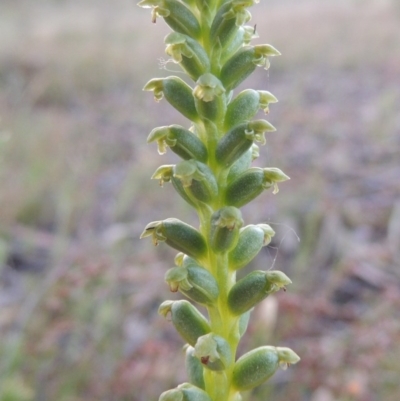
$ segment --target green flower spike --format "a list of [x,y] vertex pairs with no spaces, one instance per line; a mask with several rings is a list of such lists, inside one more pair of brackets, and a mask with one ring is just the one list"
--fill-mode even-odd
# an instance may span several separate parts
[[[172,76],[150,80],[143,89],[153,92],[156,102],[164,97],[169,104],[190,121],[190,129],[174,124],[152,129],[146,142],[156,142],[159,154],[165,154],[168,147],[181,159],[177,162],[160,166],[153,175],[162,185],[169,181],[181,198],[197,212],[199,223],[196,228],[174,218],[150,222],[140,237],[151,237],[155,246],[162,241],[179,252],[175,258],[175,266],[166,271],[165,280],[172,292],[178,292],[190,300],[164,301],[158,312],[169,319],[185,342],[186,366],[189,381],[163,393],[158,401],[242,401],[241,392],[252,389],[261,384],[274,374],[276,370],[298,362],[299,358],[291,349],[271,346],[259,347],[237,359],[236,351],[249,323],[252,310],[260,301],[290,284],[290,279],[280,271],[254,271],[237,281],[235,273],[250,263],[256,263],[256,255],[270,243],[275,233],[267,223],[244,225],[240,208],[254,199],[265,190],[271,188],[274,194],[278,192],[278,184],[290,178],[278,168],[261,168],[251,166],[261,151],[258,146],[266,143],[266,133],[276,131],[275,127],[264,119],[257,119],[260,109],[269,114],[269,105],[277,102],[276,96],[265,90],[245,89],[238,93],[233,92],[258,66],[268,69],[270,58],[281,54],[271,45],[250,45],[253,38],[257,37],[256,26],[249,23],[251,16],[249,9],[259,0],[141,0],[139,6],[152,8],[153,22],[160,16],[173,29],[165,38],[166,50],[169,60],[179,65],[183,77]],[[201,313],[194,304],[201,306],[205,314]]]
[[147,143],[157,142],[158,150],[159,154],[165,154],[168,146],[175,153],[183,159],[185,160],[194,159],[202,162],[206,162],[208,158],[208,152],[206,147],[198,137],[190,131],[178,125],[171,125],[156,128],[152,130],[147,139]]
[[265,346],[253,350],[247,353],[237,360],[233,372],[233,382],[236,388],[241,391],[249,390],[263,383],[271,377],[281,365],[285,368],[288,365],[297,363],[300,359],[298,355],[289,348]]
[[192,304],[185,300],[178,301],[164,301],[160,306],[158,311],[160,315],[166,317],[170,316],[172,322],[178,332],[186,342],[193,346],[196,344],[198,338],[210,332],[211,329],[207,320]]

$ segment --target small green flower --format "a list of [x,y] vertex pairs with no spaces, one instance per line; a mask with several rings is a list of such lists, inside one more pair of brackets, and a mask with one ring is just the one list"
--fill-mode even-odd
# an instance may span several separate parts
[[210,370],[217,371],[221,371],[226,369],[232,362],[232,354],[229,343],[222,337],[219,336],[212,333],[199,337],[197,341],[195,346],[194,355],[200,360],[204,367]]
[[260,168],[254,167],[245,171],[229,183],[225,193],[225,200],[227,204],[238,207],[245,205],[262,193],[263,191],[272,187],[274,188],[273,193],[275,195],[278,191],[277,183],[291,179],[278,168]]
[[202,162],[206,162],[208,158],[208,153],[207,149],[200,139],[191,131],[184,128],[178,125],[170,125],[156,128],[152,130],[147,139],[147,143],[157,142],[158,150],[159,154],[166,154],[166,147],[170,147],[172,151],[185,160],[194,159]]
[[199,43],[188,36],[177,32],[171,32],[164,40],[167,45],[166,52],[175,62],[180,64],[185,71],[193,80],[197,80],[199,76],[209,71],[210,67],[210,62],[207,54],[203,48]]
[[281,289],[285,289],[286,285],[290,284],[291,280],[282,272],[278,271],[253,271],[235,284],[230,291],[228,297],[228,305],[232,313],[236,315],[240,315],[248,311],[265,298]]
[[206,253],[207,247],[206,243],[201,233],[191,226],[175,218],[170,218],[163,221],[157,221],[149,223],[139,238],[144,238],[150,236],[152,237],[154,245],[158,245],[160,241],[165,242],[170,246],[190,256],[201,258]]
[[213,213],[211,220],[210,245],[214,252],[219,253],[225,253],[232,249],[237,243],[239,235],[239,231],[243,224],[242,216],[240,210],[234,207],[225,207]]
[[209,102],[220,96],[225,93],[225,89],[219,80],[213,75],[209,73],[207,73],[198,78],[197,85],[194,89],[193,93],[196,98],[205,102]]
[[179,291],[190,299],[201,304],[207,305],[211,305],[216,302],[219,292],[218,284],[212,274],[202,267],[194,264],[186,267],[180,267],[178,266],[168,270],[165,276],[165,280],[168,284],[172,292]]
[[235,365],[233,372],[233,382],[238,390],[249,390],[261,384],[270,378],[274,374],[281,364],[285,366],[288,364],[296,364],[300,359],[297,354],[288,348],[278,347],[264,346],[251,351],[239,358]]
[[164,301],[160,306],[158,311],[160,315],[165,317],[170,316],[172,322],[178,332],[186,342],[193,346],[196,344],[198,338],[210,332],[211,329],[207,320],[195,307],[185,300],[178,301]]

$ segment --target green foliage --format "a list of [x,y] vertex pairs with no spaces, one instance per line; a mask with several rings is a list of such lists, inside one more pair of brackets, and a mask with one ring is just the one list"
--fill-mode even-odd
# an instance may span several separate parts
[[189,299],[206,307],[208,320],[187,300],[163,302],[158,310],[161,315],[168,316],[187,345],[186,366],[191,384],[184,384],[163,393],[159,401],[240,401],[241,391],[251,389],[261,384],[274,374],[278,367],[297,362],[300,358],[288,348],[262,347],[252,351],[236,361],[236,352],[240,339],[246,331],[251,309],[269,295],[292,283],[284,273],[277,271],[254,271],[236,283],[236,271],[249,263],[272,238],[274,231],[266,224],[250,225],[242,229],[244,222],[239,208],[253,200],[266,189],[274,187],[274,194],[278,192],[277,184],[290,178],[279,169],[251,167],[251,161],[259,155],[255,142],[265,143],[265,132],[275,132],[275,127],[266,120],[253,120],[259,109],[268,112],[269,104],[278,101],[270,92],[247,89],[233,99],[232,91],[252,73],[257,66],[269,68],[269,57],[281,54],[271,45],[249,45],[252,34],[242,26],[252,18],[248,9],[254,1],[231,0],[222,4],[199,0],[185,5],[178,0],[143,0],[138,5],[153,8],[153,21],[158,16],[162,17],[174,31],[165,38],[166,52],[194,82],[193,88],[178,77],[156,78],[149,81],[143,89],[153,91],[156,102],[164,97],[169,103],[193,123],[188,130],[178,125],[156,128],[149,134],[148,142],[157,141],[159,153],[164,154],[168,145],[183,161],[175,165],[163,165],[151,176],[162,183],[171,182],[179,195],[198,212],[200,223],[198,230],[175,218],[153,222],[147,225],[141,237],[152,236],[154,245],[162,241],[181,252],[175,259],[177,266],[167,271],[165,278],[172,292],[179,291]]

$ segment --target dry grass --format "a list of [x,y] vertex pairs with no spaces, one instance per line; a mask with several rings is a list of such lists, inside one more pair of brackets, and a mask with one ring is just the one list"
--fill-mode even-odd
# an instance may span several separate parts
[[[35,1],[3,1],[0,9],[0,261],[4,266],[0,275],[0,401],[60,400],[65,401],[95,400],[126,401],[156,400],[160,392],[184,380],[180,340],[170,325],[155,315],[159,303],[170,296],[162,278],[174,252],[136,240],[145,222],[174,215],[196,225],[194,214],[167,185],[162,189],[148,178],[159,164],[175,162],[173,155],[157,157],[155,147],[144,144],[148,131],[155,126],[183,121],[163,103],[156,104],[140,90],[147,79],[169,73],[158,68],[157,59],[164,56],[162,38],[168,30],[162,22],[152,25],[149,14],[126,1],[88,0],[77,2],[43,0]],[[260,35],[284,53],[267,73],[259,71],[243,85],[271,90],[280,100],[267,118],[280,130],[271,136],[259,164],[281,166],[292,178],[276,197],[266,194],[244,212],[246,222],[277,221],[278,240],[250,267],[267,268],[273,264],[288,273],[296,284],[286,294],[254,311],[257,315],[242,346],[242,351],[266,343],[291,345],[302,357],[302,363],[248,396],[248,400],[331,401],[397,401],[400,390],[398,380],[400,279],[399,275],[400,189],[400,89],[397,83],[400,72],[400,10],[397,1],[272,0],[260,6],[253,19]]]

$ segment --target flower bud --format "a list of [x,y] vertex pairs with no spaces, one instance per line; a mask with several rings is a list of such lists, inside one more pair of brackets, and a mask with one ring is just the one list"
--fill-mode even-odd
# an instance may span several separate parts
[[191,226],[175,218],[169,218],[165,220],[152,222],[147,225],[140,237],[141,238],[152,236],[154,245],[158,245],[158,241],[164,241],[173,248],[195,258],[201,258],[206,254],[207,248],[206,242],[200,232]]
[[148,143],[156,141],[157,143],[159,154],[165,154],[167,145],[172,151],[185,160],[194,159],[202,162],[206,162],[208,158],[207,149],[201,140],[194,134],[190,131],[178,125],[170,125],[156,128],[152,130],[147,139]]
[[189,379],[192,384],[202,389],[205,389],[205,384],[203,374],[203,366],[199,359],[195,357],[194,352],[194,348],[187,345],[186,352],[185,364]]
[[278,192],[277,183],[290,179],[290,178],[279,169],[275,168],[259,168],[255,167],[247,170],[230,182],[226,190],[225,197],[226,204],[238,207],[243,206],[255,198],[265,190],[273,186],[274,188],[273,194]]
[[236,52],[224,65],[221,70],[220,78],[226,90],[229,91],[235,88],[249,76],[255,69],[258,65],[267,69],[269,66],[268,57],[280,55],[279,51],[270,45],[258,45],[254,46],[246,46]]
[[[233,39],[240,26],[236,24],[236,18],[225,18],[226,13],[232,9],[232,2],[230,1],[220,7],[215,16],[210,29],[210,43],[217,43],[223,47]],[[251,18],[249,15],[249,19]]]
[[216,300],[218,298],[219,292],[218,284],[212,274],[202,267],[193,264],[186,267],[175,267],[167,271],[165,277],[166,282],[168,283],[172,292],[180,291],[183,294],[192,300],[201,304],[208,305],[212,305]]
[[226,43],[222,53],[220,57],[220,63],[221,65],[225,64],[227,60],[233,56],[243,45],[249,45],[252,39],[260,37],[255,31],[253,26],[241,26],[231,40],[227,43]]
[[210,370],[217,371],[225,370],[232,362],[232,354],[229,343],[222,337],[219,336],[212,333],[199,337],[197,341],[195,346],[194,355],[200,360],[204,367]]
[[166,317],[170,314],[173,325],[184,340],[188,343],[193,346],[196,344],[198,338],[210,332],[211,330],[207,319],[191,304],[185,300],[181,300],[177,301],[164,301],[160,306],[158,311],[160,315]]
[[166,23],[175,31],[189,36],[197,40],[201,35],[201,27],[195,15],[184,5],[180,2],[175,0],[143,0],[138,3],[139,7],[148,8],[152,8],[152,20],[155,24],[157,17],[163,17]]
[[247,353],[237,360],[233,371],[232,382],[235,388],[241,391],[249,390],[263,383],[273,375],[279,367],[297,363],[300,359],[297,354],[290,349],[283,347],[264,346],[255,349]]
[[236,244],[239,236],[239,231],[243,224],[242,216],[240,210],[236,208],[227,206],[229,207],[224,207],[213,214],[211,218],[211,223],[210,244],[215,253],[220,253],[227,252],[233,248]]
[[259,302],[271,294],[275,293],[280,289],[291,283],[291,281],[283,272],[277,271],[253,271],[235,284],[231,289],[228,295],[228,306],[231,312],[236,315],[240,315],[246,312],[255,306]]
[[251,6],[257,1],[253,0],[232,0],[234,1],[229,1],[220,7],[212,23],[210,30],[210,41],[213,42],[218,41],[223,48],[229,43],[236,34],[240,26],[241,26],[251,19],[251,14],[246,8]]
[[166,49],[166,53],[171,56],[174,61],[180,64],[187,74],[195,81],[199,78],[199,76],[209,71],[210,67],[210,62],[207,54],[203,48],[198,42],[187,36],[177,32],[172,32],[166,36],[165,40],[164,40],[167,45]]
[[161,187],[166,182],[172,182],[173,185],[178,194],[189,204],[194,207],[196,207],[196,202],[194,202],[190,195],[186,192],[180,180],[173,180],[174,172],[174,165],[162,165],[155,171],[151,178],[159,180]]
[[225,89],[219,79],[210,73],[207,73],[200,76],[196,83],[197,84],[193,91],[197,113],[202,117],[211,121],[221,121],[225,114],[226,106]]
[[247,265],[260,251],[262,247],[268,245],[275,234],[274,230],[268,224],[260,224],[256,225],[248,225],[240,230],[238,242],[236,246],[229,254],[229,267],[233,270],[237,270]]
[[243,123],[235,127],[222,137],[217,146],[216,151],[216,159],[218,163],[225,166],[229,166],[237,160],[252,146],[254,141],[258,141],[265,145],[265,140],[264,133],[267,132],[275,131],[275,129],[271,124],[264,120],[257,120]]
[[214,175],[208,166],[200,162],[193,160],[186,160],[174,166],[173,171],[172,183],[180,188],[178,181],[180,182],[184,190],[189,197],[193,197],[202,202],[209,203],[218,195],[218,185]]
[[181,78],[175,76],[171,76],[166,78],[155,78],[149,81],[142,90],[149,91],[153,91],[155,100],[160,101],[164,95],[166,99],[173,107],[190,120],[195,122],[199,120],[195,105],[191,87],[184,82]]
[[169,390],[161,394],[159,401],[212,401],[208,394],[203,390],[189,383],[184,383],[180,385],[175,389]]
[[267,91],[256,91],[252,89],[248,89],[241,92],[234,100],[229,103],[226,114],[224,124],[225,128],[229,129],[243,123],[251,120],[256,114],[261,107],[267,114],[269,103],[273,103],[277,102],[277,98]]

